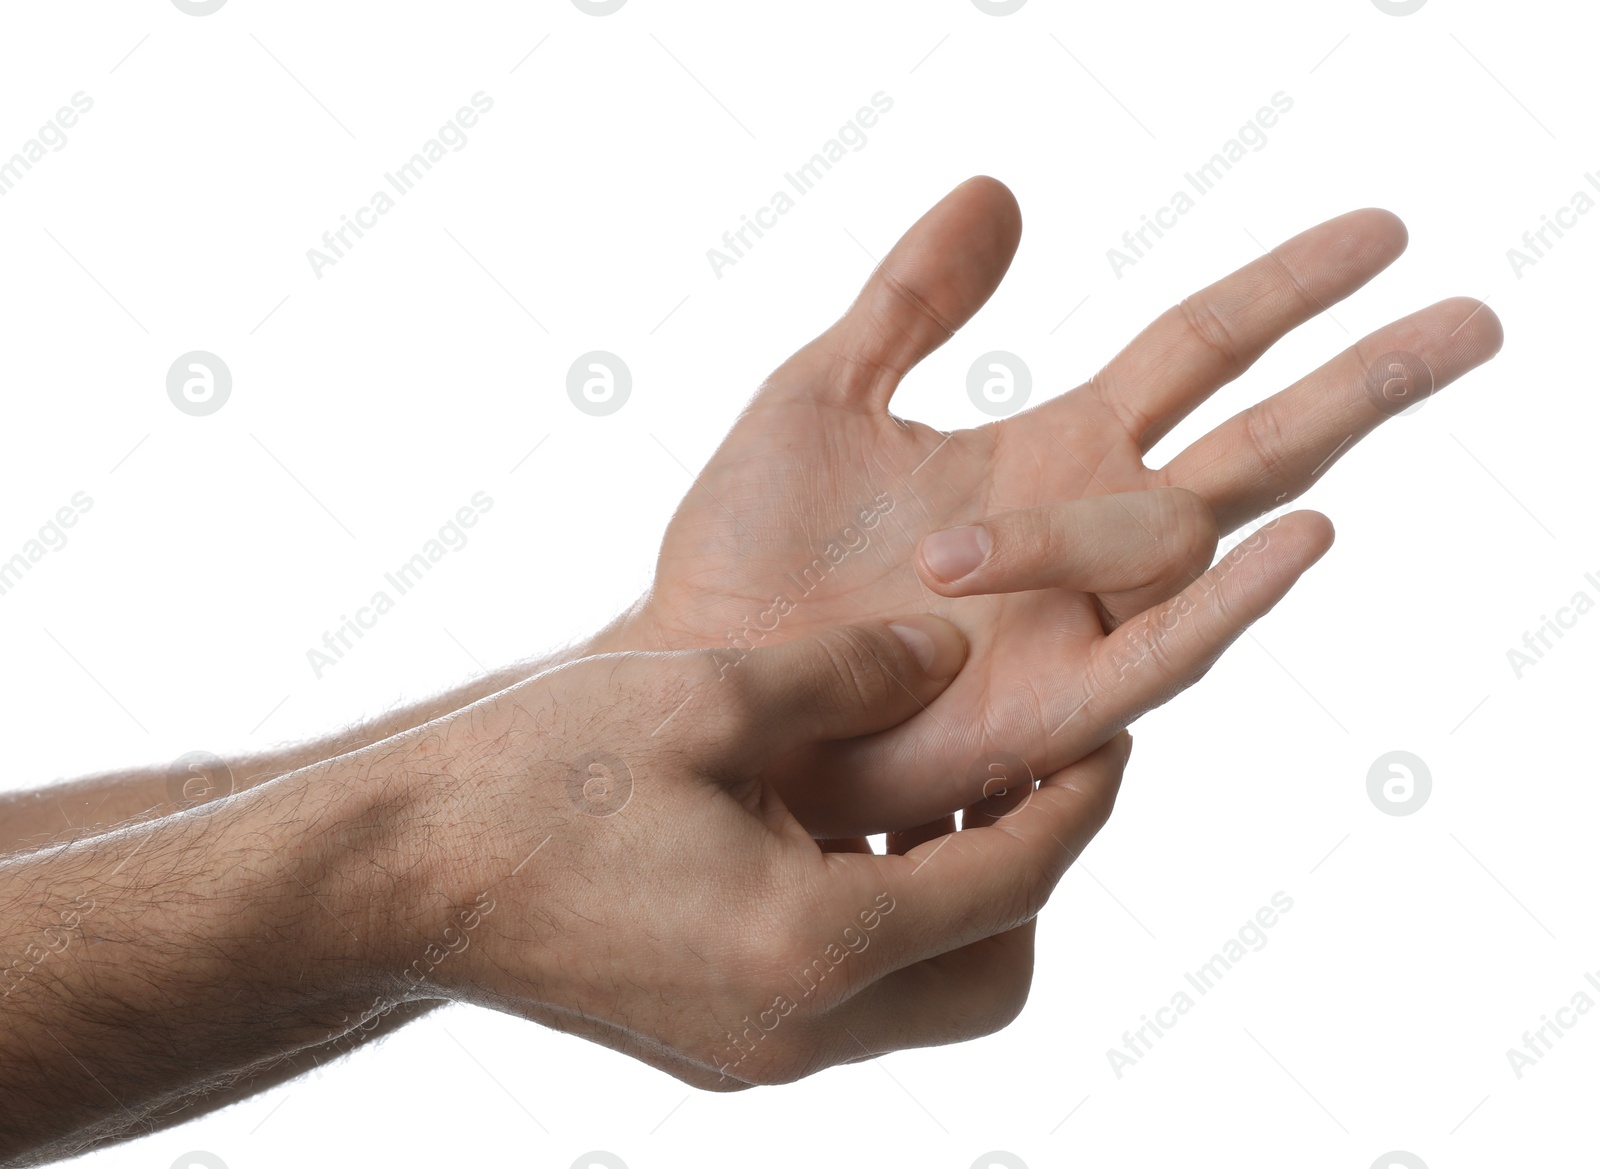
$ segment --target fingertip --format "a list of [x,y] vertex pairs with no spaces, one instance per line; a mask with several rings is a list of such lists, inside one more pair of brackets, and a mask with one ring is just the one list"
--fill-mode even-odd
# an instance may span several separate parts
[[1003,183],[977,175],[948,192],[903,234],[876,268],[849,310],[812,345],[834,375],[829,393],[854,403],[868,402],[875,408],[884,408],[906,372],[949,340],[995,292],[1009,267],[1020,241],[1021,219],[1015,199]]
[[1449,298],[1442,303],[1449,306],[1451,318],[1458,321],[1450,333],[1450,339],[1457,340],[1459,334],[1465,334],[1460,340],[1470,363],[1468,368],[1489,360],[1499,352],[1504,343],[1504,328],[1501,319],[1484,301],[1471,297],[1462,296]]
[[1373,207],[1362,209],[1361,213],[1369,219],[1373,225],[1375,235],[1379,237],[1393,256],[1397,256],[1405,251],[1409,243],[1409,231],[1403,220],[1395,213],[1384,208]]
[[1008,185],[995,177],[985,174],[979,174],[970,177],[958,186],[957,190],[972,193],[981,197],[988,206],[991,213],[1010,222],[1015,229],[1020,233],[1021,221],[1020,205]]
[[1200,494],[1186,487],[1171,485],[1165,485],[1149,489],[1151,496],[1172,502],[1176,506],[1188,509],[1202,509],[1209,512],[1209,507]]
[[955,677],[965,663],[968,648],[965,636],[953,623],[932,614],[923,614],[899,619],[889,624],[888,629],[898,638],[923,674],[931,680],[942,681]]
[[1008,186],[1002,181],[988,174],[980,173],[971,176],[958,185],[958,189],[973,186],[982,186],[989,187],[1015,200]]
[[1496,355],[1503,346],[1505,339],[1505,333],[1503,323],[1496,313],[1485,304],[1481,304],[1481,314],[1485,319],[1485,327],[1486,339],[1489,345],[1488,357]]
[[1331,520],[1324,514],[1313,510],[1302,509],[1280,515],[1257,528],[1253,534],[1242,541],[1234,551],[1253,555],[1264,551],[1270,546],[1278,549],[1273,558],[1278,567],[1273,574],[1290,573],[1289,579],[1297,578],[1322,558],[1331,547],[1334,539],[1334,530]]
[[1128,729],[1121,729],[1114,734],[1092,754],[1092,758],[1098,758],[1105,764],[1120,772],[1131,756],[1133,744],[1133,737]]
[[940,587],[942,591],[972,574],[988,559],[993,547],[992,533],[983,524],[967,524],[930,533],[919,543],[918,562],[920,573],[930,585]]
[[1308,566],[1320,559],[1333,545],[1336,533],[1331,518],[1320,512],[1308,509],[1292,513],[1297,519],[1297,524],[1303,531],[1305,540],[1311,555],[1308,561]]
[[1332,546],[1336,539],[1336,530],[1331,518],[1323,513],[1314,511],[1310,513],[1318,523],[1322,538],[1322,549],[1325,553]]

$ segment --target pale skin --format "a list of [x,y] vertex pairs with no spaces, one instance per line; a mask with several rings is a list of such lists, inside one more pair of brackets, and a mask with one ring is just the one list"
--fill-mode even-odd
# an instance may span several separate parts
[[[0,868],[0,938],[18,955],[84,886],[107,889],[66,945],[23,979],[41,1024],[128,1072],[110,1128],[91,1127],[107,1098],[43,1031],[20,1028],[0,1044],[0,1076],[51,1074],[55,1104],[2,1145],[12,1155],[49,1156],[183,1114],[184,1100],[233,1080],[258,1089],[448,997],[505,1008],[619,1047],[706,1088],[774,1082],[873,1051],[982,1034],[1019,1010],[1032,964],[1031,914],[971,919],[943,900],[883,916],[851,972],[897,979],[876,1027],[854,1014],[852,1052],[828,1012],[875,1002],[867,980],[841,1002],[808,1001],[751,1050],[725,1051],[733,1001],[695,1005],[623,1033],[593,988],[626,971],[610,950],[573,983],[533,969],[506,975],[495,946],[536,950],[551,921],[595,891],[560,881],[501,897],[465,949],[419,987],[389,967],[477,894],[456,864],[483,860],[483,840],[405,831],[445,789],[416,785],[418,751],[437,785],[576,753],[548,710],[585,711],[619,675],[640,688],[639,711],[677,693],[667,726],[676,756],[658,791],[741,796],[718,822],[735,842],[755,830],[759,856],[816,899],[779,916],[813,930],[842,929],[851,911],[817,893],[839,872],[852,895],[896,876],[895,859],[865,857],[861,834],[889,829],[891,858],[1028,847],[1032,812],[1052,813],[1050,851],[995,853],[1030,912],[1108,813],[1126,744],[1116,729],[1189,684],[1327,548],[1332,530],[1315,512],[1287,515],[1207,572],[1218,537],[1296,495],[1384,416],[1362,388],[1370,359],[1396,349],[1419,355],[1441,387],[1495,353],[1499,323],[1474,301],[1446,301],[1390,325],[1153,470],[1141,457],[1174,423],[1295,325],[1352,292],[1399,255],[1405,230],[1385,211],[1354,212],[1305,233],[1166,313],[1086,385],[1015,418],[947,436],[887,413],[898,380],[976,311],[998,285],[1018,241],[1019,220],[1009,191],[984,178],[961,185],[907,232],[845,316],[771,375],[680,507],[663,544],[654,589],[611,627],[564,656],[511,669],[342,737],[234,766],[239,792],[205,814],[168,812],[165,771],[111,776],[0,803],[6,838],[18,850],[60,831],[63,810],[82,839],[16,856]],[[82,1030],[57,993],[97,987],[107,968],[93,953],[113,944],[121,968],[173,974],[216,927],[253,911],[332,972],[325,1000],[273,999],[283,988],[259,988],[284,1029],[262,1033],[248,1002],[237,1019],[220,1002],[207,1025],[256,1035],[219,1066],[198,1053],[119,1049],[151,1038],[134,1021],[171,1004],[130,999],[128,1017]],[[788,708],[823,715],[838,688],[859,687],[849,728],[771,715],[765,656],[816,636],[874,652],[814,655],[810,691],[787,691]],[[269,841],[302,841],[307,821],[328,825],[337,855],[306,858],[307,872],[327,876],[365,942],[324,935]],[[841,531],[887,496],[868,543],[743,649],[727,642]],[[1020,754],[1045,781],[1017,815],[957,846],[951,812],[970,805],[973,830],[997,812],[969,766],[995,748]],[[628,819],[572,817],[563,776],[551,775],[525,812],[549,818],[550,859],[578,867]],[[915,619],[966,665],[954,679],[921,675],[883,623],[933,607],[952,623]],[[770,738],[751,708],[810,729],[788,761],[724,754],[733,728]],[[928,1019],[889,1010],[919,1000],[904,987],[953,985],[982,965],[974,1002],[927,1004]],[[746,962],[733,937],[696,935],[682,944]],[[205,965],[177,981],[206,1018]],[[226,848],[249,896],[208,875]],[[656,727],[615,727],[648,761]],[[770,956],[799,944],[745,920]],[[392,886],[399,858],[436,878]],[[405,1005],[354,1031],[381,995]],[[989,549],[979,568],[961,576],[961,548]],[[470,789],[492,803],[512,798],[485,781]],[[141,813],[154,817],[99,836],[95,831]],[[884,676],[900,679],[900,697],[870,687]],[[946,934],[927,926],[935,911],[953,915]],[[685,687],[684,677],[709,670],[716,684]],[[509,836],[491,854],[517,864]],[[506,822],[492,816],[478,826],[491,838]],[[671,650],[641,658],[586,654]],[[651,814],[678,815],[667,795]]]

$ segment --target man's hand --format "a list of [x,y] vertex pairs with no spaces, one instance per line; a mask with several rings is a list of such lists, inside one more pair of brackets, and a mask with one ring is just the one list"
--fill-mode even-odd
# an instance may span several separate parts
[[443,997],[508,1010],[610,1045],[709,1089],[788,1081],[829,1065],[897,1048],[955,1041],[1002,1027],[1023,1005],[1032,971],[1032,916],[1110,812],[1129,745],[1125,735],[1040,783],[989,792],[958,833],[889,856],[825,851],[777,798],[775,782],[795,791],[812,781],[831,743],[890,727],[933,701],[962,666],[968,647],[953,624],[927,616],[843,628],[755,651],[729,676],[711,651],[602,655],[560,667],[406,733],[216,802],[103,835],[0,860],[0,948],[19,957],[0,980],[7,1026],[0,1038],[0,1162],[60,1155],[136,1132],[192,1095],[351,1033],[401,1006]]
[[[1167,312],[1084,386],[1012,419],[948,435],[891,416],[886,405],[902,377],[974,314],[999,284],[1019,241],[1020,218],[1008,190],[989,178],[961,185],[912,227],[879,268],[846,315],[771,375],[682,504],[664,539],[652,592],[585,649],[603,651],[721,646],[731,668],[750,646],[779,642],[837,624],[939,606],[972,642],[975,664],[940,702],[899,730],[841,753],[835,781],[784,794],[803,823],[821,837],[917,827],[975,799],[970,765],[998,751],[1022,756],[1040,774],[1083,754],[1151,705],[1195,680],[1228,642],[1278,600],[1331,539],[1327,522],[1312,514],[1287,515],[1234,562],[1171,601],[1206,565],[1217,537],[1295,497],[1387,414],[1368,394],[1369,367],[1382,354],[1408,350],[1428,365],[1435,390],[1493,355],[1502,337],[1494,313],[1473,301],[1448,300],[1377,331],[1292,386],[1215,429],[1157,470],[1144,466],[1144,454],[1192,409],[1241,373],[1286,332],[1360,287],[1403,250],[1405,228],[1386,211],[1355,211],[1310,230]],[[106,801],[106,782],[85,784],[83,805],[129,812],[159,802],[143,790]],[[952,557],[984,538],[1001,542],[974,575],[950,580]],[[13,808],[20,836],[57,828],[53,807]],[[1082,511],[1114,492],[1144,494],[1145,503]],[[458,696],[468,701],[531,672],[511,672]],[[954,526],[954,542],[918,542]]]
[[[1445,300],[1369,335],[1286,389],[1224,423],[1159,468],[1146,467],[1143,455],[1189,412],[1243,372],[1286,332],[1354,292],[1396,258],[1407,241],[1403,224],[1384,210],[1355,211],[1313,228],[1166,312],[1086,384],[1015,417],[947,435],[889,414],[890,398],[906,373],[963,325],[998,287],[1018,243],[1021,217],[1008,190],[990,178],[962,184],[914,225],[883,262],[844,317],[773,372],[681,504],[665,538],[652,591],[599,642],[603,648],[670,648],[769,644],[837,624],[929,607],[935,592],[960,599],[941,609],[968,634],[974,659],[960,679],[926,712],[841,761],[840,782],[784,793],[803,822],[818,834],[843,835],[916,825],[971,801],[968,765],[996,748],[1022,756],[1041,774],[1082,755],[1152,704],[1193,680],[1243,627],[1267,610],[1329,545],[1330,528],[1315,514],[1286,515],[1234,568],[1188,595],[1180,629],[1169,609],[1116,628],[1189,582],[1169,570],[1195,549],[1296,497],[1387,415],[1365,390],[1369,368],[1380,355],[1405,350],[1426,362],[1437,390],[1495,354],[1502,338],[1495,314],[1473,300]],[[998,513],[1045,506],[1053,511],[1005,521],[1010,535],[1067,533],[1098,521],[1059,511],[1072,501],[1163,487],[1189,491],[1214,514],[1208,521],[1169,498],[1173,530],[1135,527],[1154,575],[1101,582],[1053,558],[1078,546],[1072,539],[1007,545],[981,572],[982,588],[1016,595],[968,597],[973,581],[945,588],[923,537]]]
[[411,976],[427,991],[517,1013],[617,1048],[702,1088],[723,1090],[790,1081],[828,1066],[894,1049],[959,1041],[1000,1028],[1023,1007],[1032,971],[1032,921],[1054,885],[1110,813],[1129,743],[1122,735],[1087,759],[1044,780],[990,793],[957,833],[895,855],[824,851],[776,795],[815,784],[830,744],[897,724],[934,699],[962,663],[966,647],[953,625],[922,616],[906,645],[883,625],[856,625],[754,651],[730,674],[707,652],[603,656],[562,667],[470,709],[438,732],[439,773],[419,780],[412,816],[429,824],[426,855],[402,854],[436,893],[439,928],[453,907],[466,907],[475,928],[454,952],[416,931]]

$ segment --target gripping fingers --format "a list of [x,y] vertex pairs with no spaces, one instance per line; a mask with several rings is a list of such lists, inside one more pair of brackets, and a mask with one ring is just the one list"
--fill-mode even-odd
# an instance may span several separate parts
[[884,952],[878,972],[887,973],[1006,932],[1033,919],[1065,871],[1108,819],[1131,748],[1131,737],[1121,731],[1084,759],[1048,777],[1016,809],[992,822],[929,841],[905,854],[858,858],[862,896],[884,889],[893,897],[894,944]]
[[1125,732],[1033,790],[1032,783],[1018,785],[967,818],[979,824],[922,843],[904,855],[834,857],[836,920],[853,923],[832,962],[849,962],[848,991],[836,983],[820,983],[841,997],[816,1018],[810,1036],[820,1050],[811,1063],[853,1062],[889,1050],[954,1042],[994,1032],[1015,1017],[1026,1000],[1032,974],[1033,932],[1030,923],[1063,874],[1108,817],[1132,744]]
[[812,636],[753,650],[727,675],[735,678],[741,709],[741,754],[752,767],[811,744],[867,734],[898,724],[924,708],[950,683],[965,661],[968,646],[961,632],[947,620],[927,614],[907,617],[884,624],[840,626]]

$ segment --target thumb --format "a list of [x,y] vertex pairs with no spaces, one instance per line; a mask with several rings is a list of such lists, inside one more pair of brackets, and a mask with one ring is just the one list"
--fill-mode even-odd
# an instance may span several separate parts
[[984,305],[1000,284],[1017,249],[1021,231],[1021,215],[1014,195],[999,180],[977,175],[956,187],[909,229],[879,265],[845,315],[787,361],[769,383],[786,396],[811,402],[820,394],[857,409],[875,409],[881,416],[903,375],[948,340]]
[[757,750],[767,758],[806,744],[865,735],[899,724],[931,703],[960,670],[967,656],[967,640],[952,623],[932,615],[917,615],[884,623],[840,626],[816,635],[754,650],[739,668],[741,698],[761,734]]

